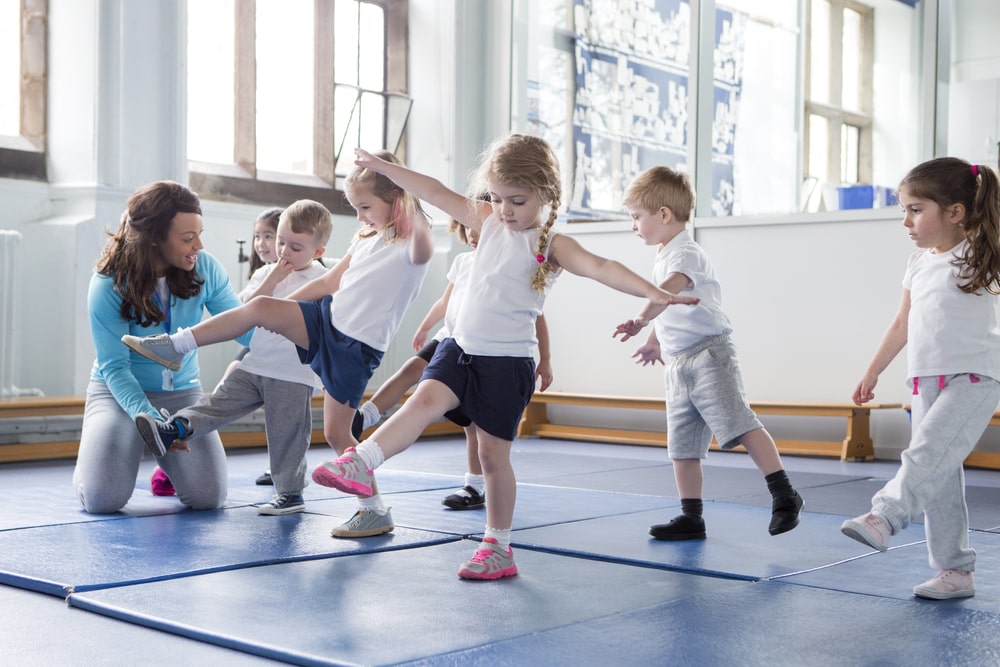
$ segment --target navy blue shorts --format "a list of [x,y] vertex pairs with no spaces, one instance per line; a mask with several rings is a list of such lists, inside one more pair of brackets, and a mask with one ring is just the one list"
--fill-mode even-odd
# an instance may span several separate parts
[[370,379],[380,363],[384,353],[341,332],[332,326],[329,313],[332,296],[326,296],[320,301],[299,301],[309,340],[309,350],[296,346],[301,363],[308,364],[320,378],[327,393],[337,401],[357,409]]
[[[450,421],[463,428],[470,426],[473,422],[461,411],[460,407],[445,413],[444,417]],[[432,339],[422,347],[415,355],[429,364],[440,342],[438,339]]]
[[452,338],[445,338],[439,345],[430,363],[423,373],[421,380],[432,379],[444,383],[460,400],[459,410],[481,429],[492,436],[510,441],[514,440],[525,408],[528,404],[534,391],[535,379],[535,363],[532,357],[500,357],[467,355]]

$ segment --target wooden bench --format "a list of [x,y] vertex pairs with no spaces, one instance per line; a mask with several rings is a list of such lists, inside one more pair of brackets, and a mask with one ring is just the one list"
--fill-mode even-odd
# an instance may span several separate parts
[[[0,442],[0,463],[46,460],[76,457],[79,449],[79,438],[58,439],[60,435],[79,430],[84,410],[85,398],[81,396],[63,396],[41,397],[27,396],[0,399],[0,423],[13,424],[13,420],[39,418],[51,420],[51,424],[43,423],[32,428],[25,428],[23,437],[14,428],[12,434],[15,442],[8,443]],[[259,428],[237,423],[220,430],[220,435],[226,449],[266,447],[266,438],[262,421]],[[461,429],[449,422],[442,421],[431,424],[424,432],[424,436],[461,434]],[[315,419],[311,439],[311,445],[326,445],[321,418]],[[322,411],[323,399],[321,394],[312,398],[312,407]],[[70,418],[72,423],[61,426],[55,423]],[[45,433],[56,433],[56,438],[48,439]]]
[[[653,431],[573,425],[553,422],[549,419],[548,405],[562,405],[589,408],[603,408],[653,410],[665,413],[665,399],[552,392],[536,392],[525,412],[518,433],[520,437],[536,436],[551,438],[667,447],[665,423],[662,431]],[[846,436],[842,441],[776,440],[779,451],[784,454],[835,456],[843,460],[874,460],[874,450],[870,426],[871,410],[901,408],[902,404],[870,404],[860,407],[850,403],[811,403],[751,402],[752,409],[759,414],[799,417],[846,417]],[[718,449],[718,445],[713,442],[713,448]]]

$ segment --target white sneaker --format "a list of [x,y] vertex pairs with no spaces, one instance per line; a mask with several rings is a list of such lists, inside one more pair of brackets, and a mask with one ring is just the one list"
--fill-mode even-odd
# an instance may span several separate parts
[[929,580],[913,588],[914,595],[921,598],[940,600],[974,596],[975,592],[973,573],[957,570],[947,569],[941,571]]
[[160,334],[143,338],[131,335],[122,336],[121,341],[135,352],[174,371],[179,371],[186,355],[176,351],[168,334]]

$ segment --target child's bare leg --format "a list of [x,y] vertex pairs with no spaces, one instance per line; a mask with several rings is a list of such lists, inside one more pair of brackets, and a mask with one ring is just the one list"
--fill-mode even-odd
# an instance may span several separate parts
[[376,443],[386,460],[406,449],[421,436],[426,427],[448,411],[459,406],[459,401],[453,392],[444,384],[436,380],[425,380],[419,384],[413,395],[363,443],[362,447],[367,443]]
[[764,475],[769,491],[772,496],[772,515],[769,527],[770,535],[777,535],[791,530],[798,525],[803,502],[798,493],[794,490],[784,469],[776,446],[773,439],[766,429],[760,428],[744,434],[739,439],[756,465]]
[[243,305],[213,316],[192,327],[190,331],[199,347],[237,338],[254,327],[260,327],[278,333],[300,347],[309,348],[309,342],[305,321],[297,301],[268,297],[258,297]]
[[485,506],[485,482],[483,474],[483,469],[480,459],[477,427],[473,424],[464,427],[466,442],[467,470],[464,476],[463,486],[457,491],[448,495],[442,500],[442,504],[454,510],[463,510],[480,509]]
[[479,455],[485,481],[487,518],[486,528],[509,532],[511,528],[516,496],[516,479],[510,459],[512,441],[504,440],[478,429],[477,435],[479,446]]
[[401,401],[407,391],[418,383],[424,370],[429,363],[423,359],[415,356],[410,358],[384,383],[379,387],[370,400],[378,407],[379,412],[383,414]]
[[475,425],[471,425],[464,428],[466,439],[467,469],[469,473],[482,476],[483,470],[479,453],[479,447],[478,430]]
[[782,463],[774,440],[766,429],[760,428],[742,435],[739,440],[746,450],[757,467],[765,476],[783,469]]
[[703,479],[703,471],[700,459],[672,459],[675,480],[681,502],[682,513],[667,523],[650,526],[649,533],[656,539],[669,541],[682,540],[705,539],[706,535],[704,521],[702,517],[703,507],[702,495]]

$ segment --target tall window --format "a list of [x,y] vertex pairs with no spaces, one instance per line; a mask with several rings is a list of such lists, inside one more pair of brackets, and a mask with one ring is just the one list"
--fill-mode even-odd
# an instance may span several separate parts
[[808,175],[826,184],[872,183],[872,79],[874,44],[873,9],[852,0],[810,0],[808,4],[807,37],[805,160]]
[[42,180],[47,178],[45,153],[46,143],[46,66],[47,6],[46,0],[0,0],[0,177]]
[[336,184],[353,166],[353,148],[400,150],[411,101],[406,92],[407,0],[200,0],[188,4],[188,148],[192,188],[209,197],[265,203],[308,197],[324,202],[333,211],[347,212]]

